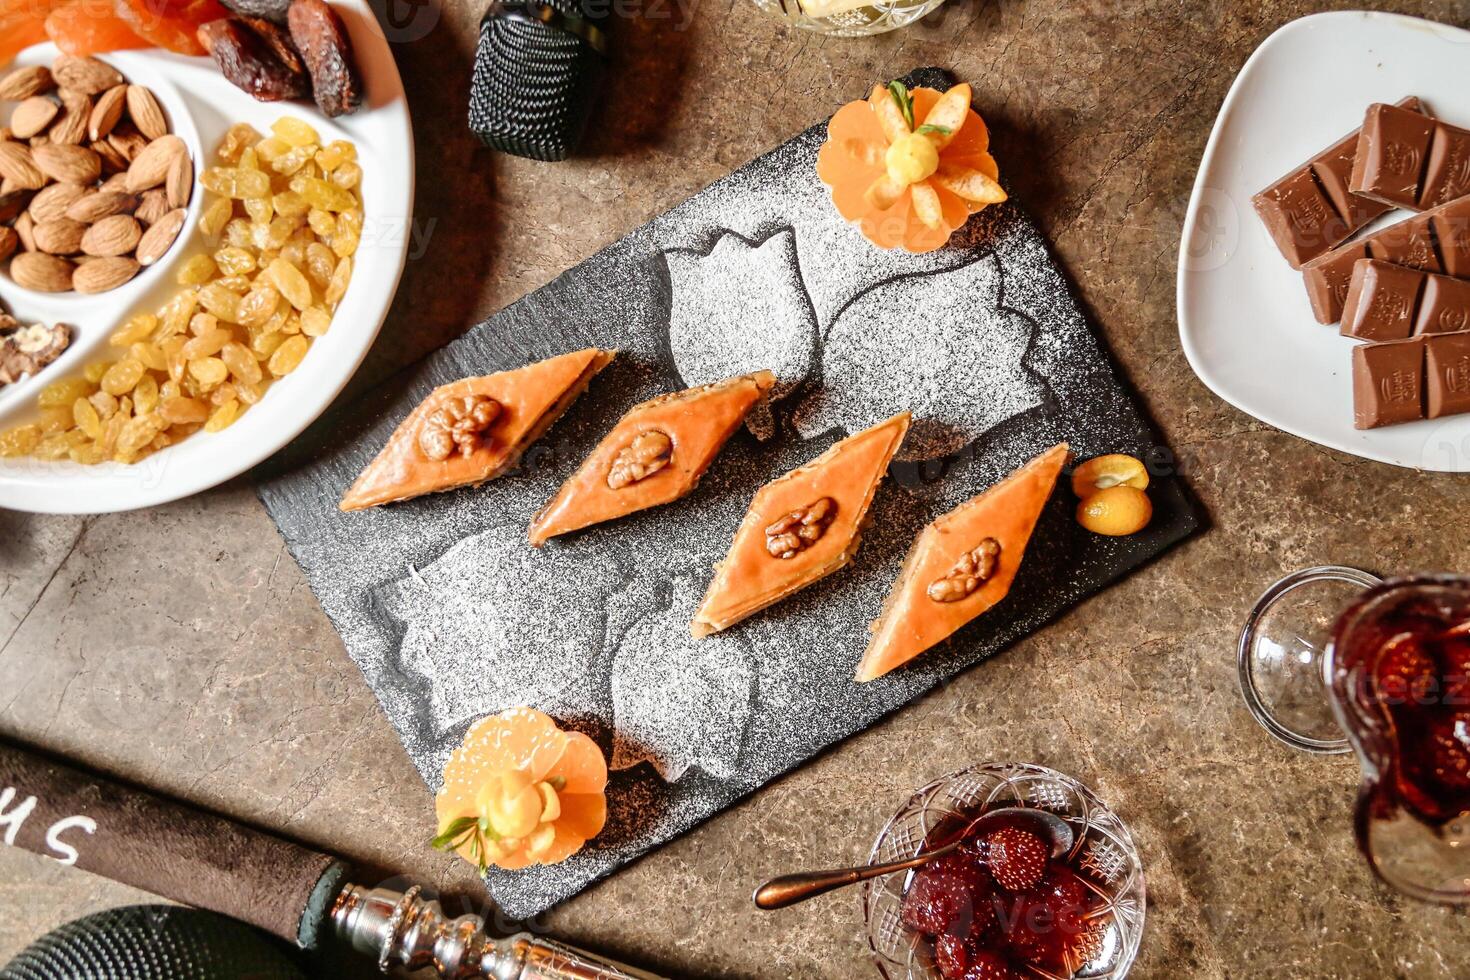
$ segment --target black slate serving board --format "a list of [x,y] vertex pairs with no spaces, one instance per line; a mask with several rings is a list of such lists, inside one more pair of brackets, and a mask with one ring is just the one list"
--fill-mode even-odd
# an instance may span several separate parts
[[[594,736],[613,762],[609,827],[580,853],[560,866],[487,876],[493,895],[511,917],[531,916],[701,822],[757,788],[1015,641],[1196,531],[1203,520],[1187,489],[1168,468],[1168,452],[1109,359],[1032,222],[1014,202],[983,211],[945,249],[923,256],[877,250],[837,215],[813,169],[826,124],[813,127],[605,249],[350,405],[340,406],[275,462],[259,493],[427,783],[437,788],[441,766],[473,720],[507,707],[529,703]],[[1061,487],[1047,508],[1010,597],[971,626],[904,669],[864,686],[850,680],[867,635],[912,537],[923,525],[1062,439],[1083,459],[1115,450],[1139,455],[1158,471],[1150,491],[1157,513],[1148,530],[1127,539],[1098,538],[1074,523],[1071,492]],[[686,623],[757,486],[815,456],[835,440],[907,407],[918,420],[878,499],[861,552],[852,567],[723,634],[695,642]],[[484,486],[344,516],[335,503],[408,412],[436,385],[593,345],[623,352],[512,474]],[[782,380],[771,412],[733,438],[695,493],[681,502],[531,549],[523,536],[531,516],[625,409],[656,394],[759,368],[773,368]],[[925,68],[909,82],[947,89],[948,75]]]

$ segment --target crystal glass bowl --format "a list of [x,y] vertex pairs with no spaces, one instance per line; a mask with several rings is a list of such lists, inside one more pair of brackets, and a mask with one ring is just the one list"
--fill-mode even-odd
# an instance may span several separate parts
[[944,0],[876,0],[855,9],[850,9],[824,16],[818,14],[822,6],[804,4],[799,0],[754,0],[756,6],[800,28],[829,36],[856,37],[880,34],[910,25],[941,6]]
[[[1084,947],[1085,961],[1078,963],[1072,976],[1086,980],[1123,980],[1137,956],[1145,921],[1145,886],[1141,860],[1126,825],[1083,784],[1060,772],[1027,763],[978,764],[942,777],[918,789],[883,827],[869,855],[869,864],[909,858],[924,850],[924,841],[942,820],[1000,807],[1017,806],[1045,809],[1069,821],[1075,832],[1075,845],[1065,859],[1102,902]],[[926,941],[906,929],[900,921],[901,900],[914,872],[892,874],[863,883],[859,894],[871,953],[880,974],[888,980],[931,980],[938,977]],[[1053,978],[1053,974],[1031,970],[1036,978]]]

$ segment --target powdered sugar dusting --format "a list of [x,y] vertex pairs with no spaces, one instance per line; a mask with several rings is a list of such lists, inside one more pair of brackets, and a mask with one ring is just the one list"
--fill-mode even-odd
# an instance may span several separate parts
[[[1146,454],[1158,441],[1116,377],[1031,221],[1014,204],[988,209],[949,248],[925,256],[880,252],[837,216],[812,168],[826,128],[817,126],[646,225],[433,355],[294,444],[284,475],[262,486],[261,495],[426,781],[437,787],[442,766],[473,720],[513,705],[529,704],[592,736],[613,762],[607,829],[563,865],[489,874],[488,883],[508,916],[529,916],[702,821],[792,767],[1008,644],[1190,532],[1196,520],[1177,480],[1155,476],[1155,523],[1133,539],[1099,539],[1075,526],[1064,491],[1047,508],[1010,598],[907,668],[867,685],[853,684],[853,671],[911,538],[923,525],[1060,440],[1082,457],[1113,451]],[[851,566],[715,637],[693,642],[686,624],[757,487],[818,455],[834,441],[904,407],[932,420],[917,459],[895,463],[876,499],[861,551]],[[438,384],[594,345],[623,351],[514,473],[486,485],[355,514],[338,513],[334,503],[413,406]],[[637,402],[763,357],[776,357],[795,388],[776,407],[769,442],[737,433],[689,498],[530,549],[523,540],[526,523],[619,416]],[[732,274],[756,275],[775,299],[756,316],[712,325],[711,308],[746,291]],[[801,323],[816,324],[808,370],[801,369]],[[933,330],[916,327],[915,309],[928,313]]]
[[994,253],[956,269],[936,274],[914,274],[880,282],[845,305],[825,334],[822,361],[823,384],[796,412],[795,428],[807,437],[839,426],[849,432],[860,430],[900,411],[910,410],[916,419],[899,453],[899,459],[929,459],[953,453],[999,423],[1042,404],[1043,386],[1022,364],[1035,328],[1030,321],[998,305],[1002,273]]
[[[663,253],[672,292],[668,330],[670,350],[684,386],[692,387],[760,370],[771,370],[778,380],[769,397],[771,404],[781,401],[809,375],[817,342],[815,315],[805,292],[797,262],[794,229],[784,228],[755,244],[736,234],[722,235],[708,253],[685,249],[671,249]],[[770,439],[775,433],[770,413],[761,409],[747,423],[758,439]]]
[[613,726],[612,769],[625,769],[648,761],[665,780],[676,781],[694,765],[715,778],[730,778],[735,772],[748,724],[756,673],[743,643],[731,636],[718,634],[701,641],[691,636],[688,623],[703,591],[703,584],[682,576],[669,586],[667,604],[647,612],[626,631],[615,650],[612,674]]

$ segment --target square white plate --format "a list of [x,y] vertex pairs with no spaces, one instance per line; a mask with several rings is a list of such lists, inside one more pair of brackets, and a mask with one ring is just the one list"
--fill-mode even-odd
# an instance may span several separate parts
[[[1435,471],[1470,472],[1470,414],[1365,431],[1353,429],[1350,340],[1314,320],[1300,273],[1290,269],[1251,206],[1251,196],[1359,126],[1368,105],[1418,95],[1439,118],[1470,129],[1470,31],[1405,16],[1370,12],[1335,12],[1301,18],[1277,30],[1251,56],[1228,92],[1205,151],[1186,216],[1179,261],[1177,299],[1181,340],[1190,365],[1209,388],[1236,407],[1277,428],[1328,447],[1377,461]],[[1379,223],[1401,220],[1407,212],[1392,212]]]

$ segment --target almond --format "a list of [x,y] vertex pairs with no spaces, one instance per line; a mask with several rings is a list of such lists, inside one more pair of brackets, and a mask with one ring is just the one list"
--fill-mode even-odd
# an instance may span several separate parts
[[126,94],[126,105],[129,115],[137,129],[151,142],[169,133],[168,123],[156,98],[149,88],[137,85],[129,85]]
[[83,96],[80,104],[64,105],[60,113],[53,122],[47,133],[52,143],[72,145],[79,145],[86,139],[87,123],[93,107],[90,98]]
[[0,225],[0,264],[16,252],[19,245],[18,234],[11,228]]
[[182,139],[175,135],[165,135],[149,143],[133,161],[128,169],[128,189],[135,193],[163,184],[176,154],[187,154],[187,148]]
[[15,256],[10,262],[10,277],[20,286],[34,291],[52,293],[69,291],[73,286],[73,264],[65,259],[39,252],[26,252]]
[[154,223],[142,237],[137,246],[136,257],[139,264],[146,266],[153,264],[165,255],[176,239],[183,226],[187,211],[181,208],[169,212]]
[[64,217],[55,220],[36,223],[32,232],[37,249],[41,252],[57,255],[71,255],[81,251],[84,234],[88,229],[86,225]]
[[38,251],[32,234],[35,223],[28,212],[17,217],[12,226],[17,233],[22,247],[26,252],[33,252]]
[[46,145],[51,142],[46,135],[31,136],[28,141],[29,145],[33,150],[38,147]]
[[149,140],[128,123],[121,123],[107,138],[107,142],[111,145],[125,158],[131,163],[142,151],[149,144]]
[[188,205],[192,192],[194,177],[193,162],[187,153],[177,154],[172,163],[166,181],[166,192],[170,208],[182,208]]
[[141,195],[139,203],[133,214],[138,220],[148,225],[154,224],[171,210],[168,204],[166,192],[161,188],[156,188],[145,192]]
[[97,190],[81,197],[68,207],[65,216],[85,224],[90,224],[111,216],[132,213],[139,204],[139,197],[122,191],[112,190]]
[[72,286],[78,293],[91,294],[104,292],[114,289],[132,279],[140,269],[139,263],[131,258],[121,257],[101,257],[92,259],[76,267],[72,279]]
[[88,126],[89,139],[95,141],[105,138],[110,133],[120,120],[125,107],[125,102],[128,85],[120,84],[107,90],[99,96],[89,117]]
[[86,185],[94,183],[99,179],[101,172],[101,160],[97,153],[85,147],[56,144],[33,148],[34,165],[53,180]]
[[103,218],[86,229],[80,240],[80,250],[88,255],[107,257],[125,255],[132,252],[139,243],[143,231],[136,218],[126,214],[117,214]]
[[17,189],[36,190],[47,184],[46,176],[36,165],[30,148],[22,144],[11,141],[2,141],[0,145],[0,174],[12,182]]
[[110,66],[94,58],[61,55],[52,63],[51,74],[60,86],[87,95],[96,95],[125,82],[122,75]]
[[47,92],[55,87],[55,83],[49,70],[43,66],[29,66],[16,69],[8,74],[0,82],[0,101],[18,101]]
[[111,175],[98,186],[98,190],[103,192],[112,191],[122,193],[126,193],[126,186],[127,178],[126,171],[122,171]]
[[34,221],[39,224],[65,217],[69,208],[87,193],[87,189],[79,185],[67,183],[50,184],[38,192],[28,205],[28,210]]
[[26,99],[16,106],[11,115],[10,127],[14,136],[23,139],[28,139],[44,132],[60,111],[58,103],[44,96],[33,96]]
[[107,140],[92,142],[89,147],[98,154],[105,170],[114,173],[125,175],[130,166],[130,160]]
[[10,190],[0,194],[0,222],[8,222],[13,220],[26,210],[31,199],[30,192],[22,190]]

